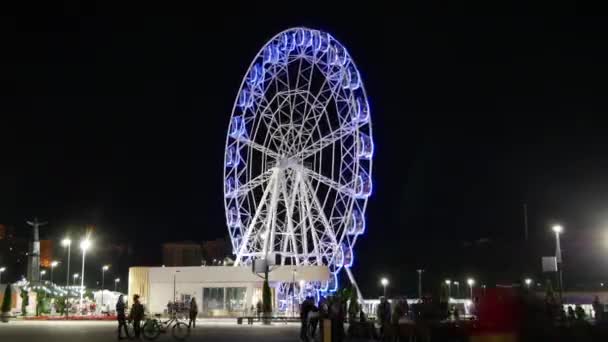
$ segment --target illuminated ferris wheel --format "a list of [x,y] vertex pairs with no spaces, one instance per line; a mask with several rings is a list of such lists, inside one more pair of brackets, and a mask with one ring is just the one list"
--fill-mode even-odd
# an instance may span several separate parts
[[292,28],[278,34],[265,44],[253,60],[243,80],[232,111],[225,147],[224,180],[225,214],[235,256],[235,265],[251,263],[253,259],[266,258],[271,255],[285,265],[327,265],[334,277],[326,284],[322,285],[323,290],[334,290],[337,285],[337,274],[344,268],[348,269],[353,263],[353,248],[357,239],[365,230],[365,212],[367,200],[372,191],[372,157],[374,149],[368,100],[358,69],[344,46],[326,32],[305,28]]

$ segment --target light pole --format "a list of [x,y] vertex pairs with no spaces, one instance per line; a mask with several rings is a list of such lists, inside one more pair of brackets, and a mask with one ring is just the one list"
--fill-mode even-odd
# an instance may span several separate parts
[[454,281],[453,283],[456,287],[456,292],[457,290],[455,297],[456,298],[458,298],[460,296],[459,285],[459,281]]
[[529,290],[532,283],[532,279],[530,278],[526,278],[524,281],[527,288]]
[[386,288],[389,283],[389,282],[387,278],[381,278],[381,285],[383,286],[383,290],[384,296],[385,298],[387,294]]
[[52,260],[51,265],[50,280],[52,284],[53,282],[53,272],[54,268],[58,265],[58,261],[53,261]]
[[116,278],[114,281],[115,285],[115,292],[117,292],[117,288],[120,281],[120,278]]
[[475,280],[472,278],[468,278],[467,281],[468,287],[469,285],[470,293],[470,298],[472,301],[473,297],[473,287],[475,283]]
[[84,279],[85,263],[86,251],[90,248],[91,244],[91,241],[87,238],[86,238],[81,241],[80,246],[80,247],[82,251],[82,261],[81,278],[80,299],[80,303],[81,309],[83,305],[84,283]]
[[76,272],[73,276],[73,283],[72,283],[74,287],[76,285],[76,281],[79,277],[79,274],[77,273]]
[[104,284],[105,278],[105,270],[106,272],[109,268],[109,266],[108,265],[104,265],[102,268],[102,281],[101,306],[101,310],[103,310],[104,300],[104,294],[105,286],[104,288],[105,282]]
[[424,271],[423,269],[419,269],[417,270],[418,276],[418,296],[420,300],[422,297],[422,274]]
[[555,234],[556,240],[556,258],[558,270],[559,293],[560,295],[560,304],[563,299],[563,276],[562,255],[560,241],[560,235],[563,231],[563,227],[560,225],[555,225],[551,228]]
[[295,279],[297,271],[294,267],[292,274],[292,313],[295,318],[296,309],[295,304],[296,299],[295,294]]
[[42,279],[45,274],[46,274],[46,270],[41,270],[40,273],[40,280],[44,280]]
[[7,270],[6,269],[5,267],[0,267],[0,285],[2,282],[1,283],[2,273],[3,273]]
[[69,286],[70,268],[70,264],[71,244],[71,240],[68,238],[66,238],[62,240],[62,246],[67,247],[68,252],[67,261],[66,281],[66,287]]
[[451,285],[452,283],[450,279],[447,279],[446,278],[445,283],[448,287],[448,298],[451,298]]

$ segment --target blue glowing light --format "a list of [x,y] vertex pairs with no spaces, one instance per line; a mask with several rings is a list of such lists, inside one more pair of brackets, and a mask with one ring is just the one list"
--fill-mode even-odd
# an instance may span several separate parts
[[228,211],[227,218],[227,225],[230,227],[236,227],[240,226],[240,221],[239,212],[237,208],[233,206],[231,206]]
[[360,87],[360,79],[359,74],[357,70],[353,64],[349,64],[348,68],[347,69],[350,90],[354,90]]
[[351,109],[351,119],[355,122],[364,123],[369,121],[369,105],[365,98],[361,96],[359,97],[353,98],[351,105],[354,109]]
[[374,148],[373,142],[370,136],[366,134],[361,132],[359,135],[359,138],[357,144],[357,154],[358,158],[367,160],[371,159],[373,154]]
[[229,198],[233,198],[237,196],[239,184],[238,179],[235,177],[230,177],[226,179],[225,186],[225,197]]
[[254,100],[253,96],[249,90],[247,89],[242,89],[242,90],[239,96],[237,105],[242,108],[250,108],[253,104]]
[[312,34],[312,42],[311,44],[313,51],[319,51],[321,47],[321,41],[320,32],[315,30]]
[[363,215],[359,209],[355,207],[353,210],[351,218],[347,221],[347,230],[348,234],[355,235],[363,234],[365,230],[365,219]]
[[288,53],[294,50],[296,45],[295,40],[295,34],[292,32],[287,32],[282,35],[281,40],[281,50],[287,53]]
[[362,174],[358,176],[357,181],[355,195],[358,198],[366,198],[370,196],[372,191],[372,184],[371,180],[368,175],[364,174]]
[[229,135],[233,138],[237,139],[243,137],[245,132],[245,124],[242,116],[234,116],[231,120]]
[[226,153],[226,167],[235,167],[239,165],[240,161],[241,160],[239,150],[235,147],[237,146],[232,146],[230,147],[229,147]]
[[263,66],[259,63],[256,63],[251,69],[247,79],[248,84],[253,88],[263,83],[264,79],[264,70]]
[[354,258],[353,252],[352,248],[347,244],[349,243],[342,243],[341,247],[343,255],[344,255],[344,267],[349,268],[352,266]]

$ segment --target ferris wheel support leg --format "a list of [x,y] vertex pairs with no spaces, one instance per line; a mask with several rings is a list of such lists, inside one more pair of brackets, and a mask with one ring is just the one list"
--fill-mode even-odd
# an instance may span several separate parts
[[241,245],[235,259],[234,266],[238,266],[242,258],[242,256],[245,251],[251,234],[258,219],[271,188],[274,186],[274,182],[276,182],[276,169],[270,177],[269,182],[260,201],[260,205],[259,205],[253,218],[242,240]]
[[355,288],[356,289],[358,298],[360,303],[362,304],[364,301],[364,299],[356,281],[349,267],[344,267],[351,283]]

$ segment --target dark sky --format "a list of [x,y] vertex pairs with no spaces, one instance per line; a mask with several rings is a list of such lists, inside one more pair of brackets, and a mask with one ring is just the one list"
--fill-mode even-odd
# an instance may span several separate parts
[[84,9],[68,9],[65,16],[9,17],[2,20],[0,116],[0,222],[21,227],[24,219],[35,215],[51,222],[46,237],[58,237],[70,226],[94,225],[107,240],[129,240],[140,247],[140,262],[160,251],[156,244],[168,240],[203,240],[225,236],[222,191],[222,167],[225,136],[234,97],[248,65],[264,42],[283,29],[299,25],[326,30],[346,45],[359,67],[370,98],[376,150],[374,169],[375,192],[369,203],[367,234],[358,242],[355,271],[366,289],[375,290],[380,274],[393,275],[395,286],[414,288],[416,267],[422,266],[436,277],[463,277],[492,267],[492,259],[466,258],[446,270],[445,254],[460,255],[464,241],[489,238],[495,241],[516,241],[522,238],[522,202],[528,203],[534,248],[546,255],[553,253],[549,225],[559,220],[566,228],[564,247],[575,276],[597,280],[608,272],[608,127],[607,112],[608,48],[605,18],[475,17],[413,15],[367,16],[365,23],[348,15],[319,17],[289,16],[173,16],[97,15]]

